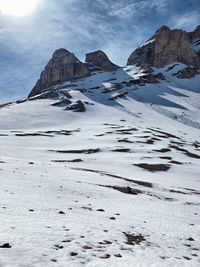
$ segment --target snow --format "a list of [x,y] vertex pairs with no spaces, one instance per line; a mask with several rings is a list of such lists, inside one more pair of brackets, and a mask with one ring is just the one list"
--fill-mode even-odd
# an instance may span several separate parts
[[144,43],[140,46],[140,48],[154,42],[156,40],[154,39],[150,39],[150,40]]
[[[167,79],[160,84],[148,84],[141,86],[126,87],[102,94],[106,87],[143,76],[143,71],[133,66],[111,73],[96,73],[90,77],[75,81],[66,87],[74,101],[79,100],[94,104],[86,106],[87,112],[77,113],[50,105],[56,101],[47,99],[30,101],[19,104],[13,104],[0,109],[0,144],[1,150],[0,161],[1,195],[0,246],[8,242],[12,248],[0,248],[0,266],[6,267],[71,266],[75,267],[84,266],[88,267],[167,266],[200,266],[200,218],[199,207],[200,181],[199,158],[200,154],[199,107],[199,92],[195,86],[199,76],[183,81],[171,75],[183,66],[179,66],[168,72],[164,69],[158,69],[157,72],[163,72]],[[142,163],[167,165],[169,170],[152,172],[137,165]],[[138,243],[127,243],[126,234],[141,236],[146,239]],[[138,191],[138,194],[128,194],[118,190],[128,187]],[[117,96],[121,92],[127,92],[127,96],[110,101],[110,96]],[[99,148],[100,152],[88,154],[82,150]],[[82,159],[78,162],[69,162],[75,159]],[[63,130],[71,132],[65,135]],[[88,89],[81,93],[80,89]],[[182,120],[178,118],[183,113]],[[164,153],[162,149],[168,149]]]
[[192,48],[197,52],[199,52],[200,50],[200,39],[198,38],[194,40],[193,40],[192,44]]

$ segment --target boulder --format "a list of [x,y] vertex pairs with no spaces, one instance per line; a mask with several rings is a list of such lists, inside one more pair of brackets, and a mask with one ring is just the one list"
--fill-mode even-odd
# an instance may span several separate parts
[[78,101],[66,107],[66,110],[71,110],[75,112],[85,112],[86,110],[84,103],[82,101],[78,100]]

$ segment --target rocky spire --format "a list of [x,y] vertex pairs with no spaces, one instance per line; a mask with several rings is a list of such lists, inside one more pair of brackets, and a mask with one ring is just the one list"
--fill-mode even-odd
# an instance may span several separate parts
[[[192,48],[191,41],[191,33],[188,33],[182,30],[177,29],[173,30],[166,26],[162,26],[162,27],[158,29],[152,37],[144,44],[138,48],[132,53],[128,59],[128,65],[136,64],[145,66],[149,66],[162,67],[168,64],[174,63],[175,62],[179,62],[183,63],[187,65],[191,65],[196,67],[200,67],[200,57],[198,53]],[[193,33],[197,37],[199,34],[199,27]]]
[[62,47],[54,52],[52,57],[48,63],[43,71],[41,72],[40,79],[39,79],[29,95],[29,97],[31,97],[38,94],[43,90],[53,85],[68,81],[72,79],[77,77],[81,77],[85,76],[89,74],[89,71],[86,65],[77,59],[75,55]]
[[117,69],[118,67],[118,66],[111,62],[107,56],[103,51],[99,50],[89,53],[87,53],[86,56],[85,62],[87,63],[90,68],[96,69],[102,71],[113,71]]

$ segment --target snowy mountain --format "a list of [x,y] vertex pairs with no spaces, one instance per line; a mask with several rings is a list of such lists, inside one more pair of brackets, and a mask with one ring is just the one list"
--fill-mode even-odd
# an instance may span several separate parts
[[199,212],[200,176],[199,162],[200,158],[200,56],[198,47],[200,36],[198,26],[194,32],[188,33],[163,26],[149,40],[134,51],[129,58],[127,66],[122,68],[111,62],[105,53],[99,50],[86,55],[86,59],[83,63],[72,53],[62,48],[54,53],[27,99],[0,106],[0,141],[1,213],[0,266],[117,266],[121,267],[134,266],[199,266],[200,262]]

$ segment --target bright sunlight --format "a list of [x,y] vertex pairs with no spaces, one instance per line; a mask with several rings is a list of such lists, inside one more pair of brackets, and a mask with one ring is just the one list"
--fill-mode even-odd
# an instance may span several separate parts
[[25,16],[30,14],[36,7],[38,3],[38,0],[0,0],[0,12],[4,13],[5,14],[15,16]]

